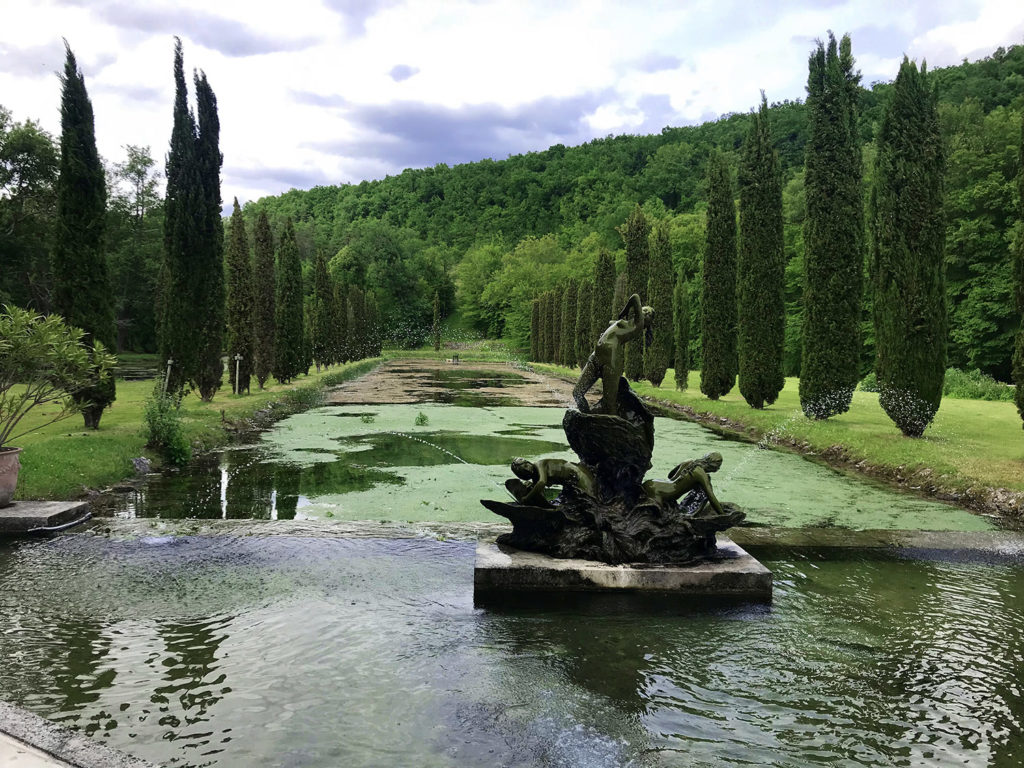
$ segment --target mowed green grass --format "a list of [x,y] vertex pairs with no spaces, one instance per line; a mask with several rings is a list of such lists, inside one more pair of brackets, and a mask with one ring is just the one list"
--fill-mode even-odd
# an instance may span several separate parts
[[[142,456],[156,459],[154,452],[146,448],[143,427],[144,402],[154,389],[155,381],[121,381],[117,381],[117,400],[103,413],[99,430],[84,430],[81,416],[77,414],[16,439],[13,444],[24,449],[15,499],[67,499],[79,497],[89,489],[101,489],[134,474],[131,458]],[[353,374],[371,369],[378,361],[360,361],[303,376],[290,384],[280,384],[270,378],[267,388],[261,391],[253,384],[252,394],[235,397],[225,385],[210,403],[203,403],[196,394],[190,394],[184,399],[181,410],[183,426],[190,441],[201,449],[208,449],[224,443],[229,438],[223,427],[221,411],[228,420],[242,419],[299,389],[320,387],[325,377],[347,370]],[[35,409],[21,422],[24,428],[47,422],[59,408],[52,405]]]
[[[940,483],[951,488],[982,486],[1024,491],[1024,431],[1014,403],[944,398],[935,419],[922,438],[916,439],[904,437],[878,404],[878,394],[856,391],[848,413],[822,421],[814,421],[805,417],[800,409],[797,378],[788,378],[775,404],[759,411],[748,407],[737,388],[715,402],[700,394],[700,372],[690,371],[687,390],[676,390],[674,372],[670,369],[659,388],[643,381],[632,385],[639,394],[690,407],[697,412],[725,418],[756,430],[756,438],[769,434],[778,439],[808,443],[816,451],[823,451],[839,444],[853,460],[908,471],[929,468]],[[536,369],[571,377],[578,377],[578,371],[560,366],[533,364]]]

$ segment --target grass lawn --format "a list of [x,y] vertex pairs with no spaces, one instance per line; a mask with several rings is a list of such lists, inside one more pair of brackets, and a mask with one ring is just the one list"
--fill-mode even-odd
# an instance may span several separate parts
[[[14,444],[23,448],[16,499],[55,499],[80,497],[86,489],[99,489],[133,475],[132,458],[142,456],[156,458],[153,452],[146,448],[142,425],[144,404],[156,381],[117,381],[117,400],[103,414],[99,430],[84,430],[80,414],[49,425],[15,440]],[[380,360],[370,360],[333,367],[320,373],[312,372],[287,385],[276,383],[261,391],[254,386],[251,394],[236,396],[223,387],[210,404],[202,402],[196,394],[191,394],[182,402],[182,422],[189,440],[201,451],[227,442],[228,435],[222,427],[222,410],[228,420],[242,419],[274,402],[302,399],[322,386],[326,377],[360,375],[378,364]],[[47,421],[56,410],[53,405],[32,410],[22,423],[25,428]]]
[[[934,481],[942,486],[960,490],[979,486],[1024,491],[1024,431],[1014,403],[944,398],[934,421],[921,439],[905,438],[878,404],[878,394],[856,391],[849,412],[824,421],[809,420],[800,410],[797,378],[788,378],[775,404],[760,411],[750,408],[735,387],[729,395],[713,402],[699,391],[699,372],[690,372],[687,390],[681,392],[675,388],[674,372],[670,369],[659,388],[643,381],[632,385],[639,394],[692,408],[697,413],[723,417],[756,430],[758,439],[769,434],[773,440],[807,443],[817,453],[839,445],[854,462],[865,460],[871,464],[899,470],[904,475],[926,468],[932,470]],[[578,370],[543,364],[531,364],[537,370],[574,378],[578,377]]]

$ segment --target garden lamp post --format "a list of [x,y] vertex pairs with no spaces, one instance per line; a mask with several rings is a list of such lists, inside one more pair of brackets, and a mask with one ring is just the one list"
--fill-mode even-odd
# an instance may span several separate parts
[[163,385],[163,394],[166,395],[167,390],[172,366],[174,362],[172,358],[168,358],[167,363],[167,368]]

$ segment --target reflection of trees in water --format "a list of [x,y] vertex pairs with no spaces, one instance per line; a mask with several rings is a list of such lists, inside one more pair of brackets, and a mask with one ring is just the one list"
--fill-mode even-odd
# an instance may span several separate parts
[[224,516],[229,519],[266,519],[270,517],[273,486],[273,471],[260,461],[260,454],[255,451],[225,451],[222,455],[222,464],[226,485],[224,489]]
[[50,635],[41,665],[49,672],[45,688],[32,693],[46,701],[46,707],[32,707],[47,710],[50,718],[58,722],[73,723],[90,735],[113,722],[111,713],[100,710],[90,715],[87,723],[80,722],[80,713],[99,700],[103,691],[112,685],[117,672],[112,668],[103,668],[103,663],[110,649],[110,639],[104,635],[99,623],[83,617],[76,617],[57,621],[49,627]]
[[885,719],[898,721],[901,726],[888,729],[899,740],[893,754],[908,761],[953,760],[995,766],[1019,766],[1024,744],[1020,722],[1022,704],[1020,675],[1024,659],[1024,602],[1020,570],[977,564],[917,563],[911,579],[905,579],[885,610],[901,612],[898,622],[886,622],[875,676],[882,693],[886,695]]
[[210,737],[210,731],[205,728],[186,732],[185,727],[209,721],[211,708],[230,691],[224,673],[219,670],[218,653],[221,643],[227,638],[226,627],[232,617],[219,617],[212,620],[200,620],[189,622],[161,622],[156,631],[164,643],[166,654],[159,662],[163,668],[164,683],[154,689],[151,701],[159,707],[160,717],[159,723],[168,729],[164,737],[169,739]]
[[289,464],[277,464],[274,468],[274,485],[276,492],[276,515],[279,520],[291,520],[295,517],[300,487],[300,482],[302,471],[298,466]]

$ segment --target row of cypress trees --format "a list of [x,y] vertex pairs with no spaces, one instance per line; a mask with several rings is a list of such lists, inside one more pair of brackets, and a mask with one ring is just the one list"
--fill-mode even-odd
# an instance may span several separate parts
[[253,375],[262,389],[271,374],[279,381],[287,383],[314,365],[318,368],[381,354],[376,302],[357,288],[343,285],[331,277],[323,252],[318,253],[313,264],[312,294],[304,298],[302,271],[292,220],[286,218],[275,255],[274,240],[265,211],[259,213],[254,228],[255,254],[250,258],[245,222],[236,198],[230,224],[230,239],[228,251],[227,329],[230,381],[235,392],[248,391]]
[[[934,89],[928,83],[927,70],[904,58],[879,130],[867,224],[880,405],[906,436],[920,436],[937,412],[942,393],[947,327],[944,278],[943,155]],[[862,162],[856,127],[859,73],[855,72],[849,35],[838,41],[830,33],[827,44],[820,42],[809,57],[808,96],[810,135],[806,150],[805,309],[800,390],[801,407],[808,417],[822,419],[848,411],[859,376],[861,306],[865,241]],[[767,99],[763,96],[742,148],[739,169],[739,244],[730,169],[716,150],[708,160],[708,202],[701,310],[701,391],[712,400],[730,392],[738,375],[741,395],[755,409],[774,402],[783,386],[784,306],[784,255],[780,164],[769,130]],[[625,294],[641,293],[656,310],[655,344],[645,349],[637,343],[627,352],[626,377],[661,383],[672,356],[668,340],[675,335],[676,386],[685,387],[688,364],[689,312],[685,282],[673,277],[667,230],[659,223],[653,235],[638,205],[620,228],[626,251]],[[534,327],[539,337],[533,359],[571,364],[566,341],[559,343],[558,324],[566,326],[577,289],[570,283],[561,300],[555,292],[543,295],[534,308]],[[1018,407],[1024,413],[1024,321],[1014,357]],[[1019,309],[1024,313],[1024,237],[1016,264]],[[576,342],[576,350],[590,347],[604,326],[595,322],[588,342]],[[1024,219],[1024,172],[1020,192]],[[1020,162],[1024,168],[1024,126]]]
[[547,291],[532,302],[530,360],[555,363],[571,367],[582,367],[593,350],[594,343],[618,311],[613,304],[615,281],[614,260],[606,250],[601,250],[596,261],[593,279],[578,283],[570,280],[564,289]]

